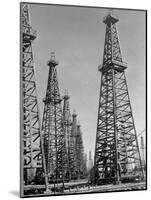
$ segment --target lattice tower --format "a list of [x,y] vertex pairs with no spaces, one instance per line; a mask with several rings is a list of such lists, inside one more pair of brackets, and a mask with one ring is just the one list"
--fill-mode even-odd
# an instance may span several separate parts
[[32,29],[30,21],[28,5],[26,4],[21,4],[21,66],[21,80],[22,86],[21,84],[22,93],[23,115],[23,129],[22,141],[23,150],[21,156],[23,153],[23,163],[22,161],[23,169],[23,175],[24,185],[28,185],[32,183],[36,184],[37,180],[37,172],[41,172],[43,174],[45,171],[44,163],[45,165],[43,154],[44,156],[40,126],[39,113],[37,97],[35,75],[32,46],[32,43],[36,37],[36,32]]
[[120,182],[122,175],[129,175],[137,171],[136,170],[138,162],[141,169],[142,177],[143,175],[142,166],[140,156],[133,115],[129,96],[127,83],[126,81],[125,72],[127,65],[123,62],[121,52],[117,29],[116,24],[119,20],[114,16],[110,13],[102,20],[106,25],[105,43],[104,45],[103,64],[98,68],[101,73],[101,84],[99,102],[98,114],[97,127],[96,140],[94,164],[95,164],[96,182],[101,179],[107,180],[111,180],[116,182]]
[[53,53],[52,51],[50,60],[48,61],[49,71],[47,86],[46,95],[45,99],[43,100],[44,104],[44,109],[42,125],[42,132],[44,136],[44,149],[46,162],[46,166],[47,174],[49,178],[49,182],[52,182],[57,183],[61,181],[62,181],[64,185],[64,178],[67,172],[67,155],[66,148],[65,133],[63,121],[62,108],[61,102],[62,100],[60,96],[59,90],[59,86],[56,67],[58,63],[55,58],[54,51]]
[[68,159],[67,157],[68,167],[68,173],[67,177],[70,181],[71,177],[71,173],[72,169],[71,170],[72,163],[72,159],[74,155],[72,155],[73,153],[73,151],[70,146],[71,146],[70,143],[72,138],[71,137],[72,122],[70,108],[69,102],[70,96],[69,98],[68,92],[69,91],[65,90],[65,94],[63,98],[64,99],[63,110],[63,118],[65,133],[65,138],[67,151],[67,155]]

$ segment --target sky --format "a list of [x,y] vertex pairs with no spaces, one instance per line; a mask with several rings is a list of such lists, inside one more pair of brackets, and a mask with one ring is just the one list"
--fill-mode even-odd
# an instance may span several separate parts
[[[85,150],[87,153],[91,150],[93,158],[94,153],[96,133],[99,94],[101,78],[101,74],[98,70],[98,65],[102,64],[105,35],[105,25],[103,22],[103,17],[107,15],[109,10],[101,8],[75,7],[32,4],[29,7],[32,27],[37,31],[37,37],[33,44],[33,49],[35,68],[38,98],[41,119],[43,112],[43,105],[42,100],[45,96],[49,69],[46,62],[50,59],[50,54],[53,50],[55,52],[56,58],[59,62],[57,69],[60,91],[61,96],[65,95],[63,90],[67,89],[70,96],[70,103],[71,113],[75,109],[78,116],[78,121],[80,121]],[[128,67],[125,71],[126,75],[132,109],[136,128],[138,135],[145,127],[146,116],[145,109],[146,105],[145,92],[146,92],[145,85],[146,80],[145,79],[146,69],[145,62],[146,58],[145,33],[145,11],[123,10],[114,9],[113,12],[119,19],[117,25],[122,53],[123,61],[128,63]]]

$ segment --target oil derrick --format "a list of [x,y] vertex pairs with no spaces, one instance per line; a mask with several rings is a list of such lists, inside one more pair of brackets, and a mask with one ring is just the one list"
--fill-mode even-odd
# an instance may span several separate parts
[[87,162],[87,153],[85,153],[84,156],[84,169],[86,176],[88,171]]
[[76,146],[76,142],[77,126],[77,113],[76,115],[75,110],[72,115],[72,126],[70,140],[70,163],[71,175],[71,179],[76,179],[77,177],[77,161]]
[[48,61],[49,71],[47,86],[46,95],[44,101],[43,99],[44,105],[44,109],[42,125],[42,132],[44,136],[44,148],[46,163],[46,169],[48,178],[50,183],[57,183],[61,181],[64,185],[64,177],[67,171],[67,162],[66,145],[64,131],[61,102],[62,100],[60,96],[59,89],[56,66],[58,65],[58,63],[55,59],[55,55],[52,51],[50,60]]
[[82,136],[81,127],[80,129],[80,125],[78,122],[77,127],[76,142],[76,154],[77,162],[76,160],[77,164],[77,178],[80,178],[84,176],[85,174],[85,168],[84,170],[85,166],[84,151],[83,141]]
[[88,164],[89,168],[89,172],[93,167],[93,159],[92,161],[91,151],[89,151],[89,162]]
[[41,171],[41,173],[44,173],[44,159],[43,154],[44,152],[42,146],[42,139],[40,129],[40,125],[38,105],[37,99],[36,86],[35,78],[34,65],[32,49],[32,43],[36,36],[36,32],[32,28],[30,23],[28,5],[26,4],[21,4],[21,54],[22,58],[21,62],[22,66],[21,71],[22,90],[23,116],[23,132],[22,139],[23,153],[22,151],[23,157],[22,165],[23,167],[23,176],[24,184],[27,185],[31,184],[36,184],[36,175],[37,171]]
[[65,134],[66,147],[67,151],[67,158],[68,158],[67,160],[68,164],[67,168],[67,173],[68,173],[66,178],[71,179],[71,174],[72,168],[71,170],[72,162],[72,157],[75,156],[71,154],[73,154],[73,148],[71,145],[71,151],[70,148],[70,140],[72,140],[71,135],[72,124],[71,119],[71,115],[69,103],[69,98],[70,98],[68,94],[68,92],[69,91],[65,90],[65,94],[63,98],[64,99],[63,110],[63,119]]
[[99,68],[99,70],[101,73],[101,85],[100,92],[98,113],[97,128],[96,138],[95,155],[94,162],[95,166],[95,175],[94,182],[98,184],[101,180],[114,182],[118,183],[124,175],[128,176],[136,170],[137,162],[141,169],[142,177],[143,173],[142,167],[136,134],[136,131],[129,97],[128,88],[125,75],[125,71],[128,66],[124,63],[123,63],[118,35],[116,27],[116,24],[119,20],[110,13],[102,21],[106,24],[106,31],[104,48],[103,63]]
[[145,154],[145,148],[143,136],[141,136],[141,154],[142,166],[144,170],[146,170],[146,166],[145,157],[144,152]]

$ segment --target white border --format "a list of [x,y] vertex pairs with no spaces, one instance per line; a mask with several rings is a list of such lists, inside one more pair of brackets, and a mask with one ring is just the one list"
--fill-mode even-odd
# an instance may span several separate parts
[[[10,0],[4,1],[1,1],[0,21],[1,19],[0,38],[0,53],[1,57],[0,62],[0,128],[0,193],[0,199],[6,199],[10,200],[18,198],[17,194],[19,191],[19,49],[19,0]],[[151,92],[149,92],[151,84],[151,78],[149,78],[151,75],[151,66],[149,66],[151,62],[150,50],[151,44],[149,35],[151,34],[150,24],[151,22],[150,17],[151,19],[150,10],[151,12],[150,0],[127,0],[123,1],[119,0],[90,0],[92,1],[84,0],[64,0],[38,1],[32,0],[32,2],[36,2],[47,3],[80,5],[89,6],[112,7],[126,8],[143,9],[148,9],[148,102],[149,103],[151,99]],[[64,196],[56,197],[39,197],[38,200],[51,198],[65,200],[70,199],[78,199],[80,198],[84,200],[94,199],[98,200],[103,199],[109,199],[116,200],[120,199],[124,200],[131,199],[135,199],[139,200],[146,199],[150,199],[151,197],[150,179],[151,175],[150,170],[150,154],[151,128],[148,121],[148,164],[149,168],[148,173],[148,191],[147,191],[108,193],[85,195]],[[148,115],[150,116],[150,104],[148,104]],[[34,197],[29,199],[35,199]]]

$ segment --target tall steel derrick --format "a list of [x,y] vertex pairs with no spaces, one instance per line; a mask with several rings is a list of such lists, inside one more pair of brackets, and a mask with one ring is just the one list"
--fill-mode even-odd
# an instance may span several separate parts
[[84,167],[85,175],[89,175],[87,174],[88,170],[88,166],[87,153],[84,153]]
[[86,161],[84,157],[84,150],[82,137],[80,128],[80,124],[77,123],[77,116],[75,112],[75,110],[72,116],[73,117],[73,121],[71,118],[71,115],[69,103],[69,96],[67,91],[66,89],[63,99],[64,99],[63,110],[63,114],[64,128],[65,132],[66,144],[68,159],[67,158],[68,164],[68,176],[69,180],[78,178],[86,173]]
[[72,157],[74,156],[73,153],[73,140],[72,142],[73,138],[71,136],[72,122],[70,108],[69,102],[70,96],[69,97],[68,92],[69,91],[65,90],[65,94],[63,98],[64,99],[63,106],[63,120],[65,133],[65,137],[67,153],[67,159],[68,157],[67,162],[68,162],[67,165],[67,176],[68,180],[71,180],[72,162]]
[[76,115],[75,110],[72,115],[72,126],[71,130],[70,143],[70,160],[69,158],[70,163],[71,175],[71,179],[76,179],[77,177],[77,160],[76,147],[76,143],[77,127],[77,113]]
[[119,182],[123,176],[132,174],[136,169],[139,164],[143,176],[142,167],[138,145],[135,126],[129,97],[128,88],[125,75],[125,71],[128,66],[124,63],[123,63],[118,35],[116,27],[116,24],[119,20],[110,13],[102,20],[106,25],[106,31],[104,48],[103,63],[99,68],[99,70],[101,73],[101,83],[99,103],[98,114],[97,128],[96,139],[94,167],[95,167],[95,181],[102,179]]
[[88,162],[89,172],[93,167],[93,162],[91,154],[91,151],[89,151],[89,164]]
[[145,150],[144,139],[142,135],[141,137],[141,142],[140,146],[141,154],[142,166],[144,170],[146,170],[146,166],[145,157]]
[[23,132],[21,137],[22,141],[21,141],[23,149],[22,150],[21,158],[23,158],[22,162],[23,172],[22,170],[23,175],[24,185],[28,185],[32,183],[36,183],[36,175],[39,170],[44,174],[44,163],[42,143],[42,139],[40,131],[40,125],[38,105],[37,98],[36,87],[34,67],[32,48],[32,43],[36,36],[36,32],[32,28],[30,22],[29,16],[28,5],[26,4],[21,4],[21,66],[21,75],[22,103],[23,107],[22,109],[23,115],[22,122]]
[[82,133],[80,128],[80,124],[78,122],[77,127],[76,142],[76,153],[77,157],[76,155],[77,161],[76,160],[77,164],[77,177],[80,178],[84,176],[86,172],[85,170],[85,166],[86,162],[85,164],[84,153],[84,148],[83,144]]
[[50,60],[48,61],[49,71],[47,86],[46,95],[45,99],[43,100],[44,104],[44,109],[42,125],[42,133],[44,136],[44,148],[46,164],[46,170],[49,181],[50,182],[52,182],[57,183],[61,181],[64,183],[64,178],[67,172],[67,153],[66,148],[65,133],[63,121],[62,109],[61,102],[62,100],[60,96],[59,89],[56,66],[58,65],[58,63],[55,59],[55,55],[52,52]]

